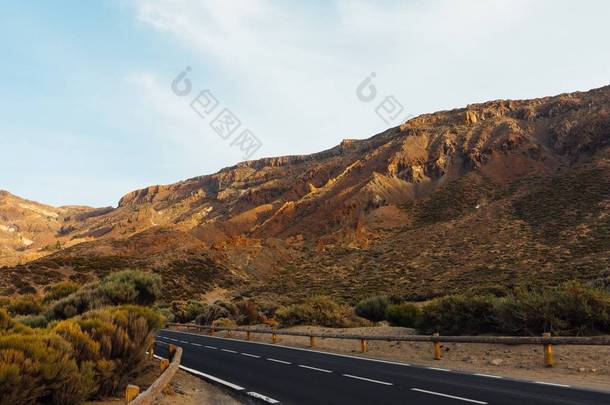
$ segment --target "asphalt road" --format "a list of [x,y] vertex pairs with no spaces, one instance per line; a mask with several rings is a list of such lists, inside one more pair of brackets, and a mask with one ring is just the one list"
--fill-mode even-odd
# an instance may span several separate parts
[[232,389],[251,396],[263,396],[270,403],[295,404],[350,404],[408,404],[463,405],[470,404],[515,405],[610,404],[610,394],[538,382],[525,382],[481,374],[471,374],[435,368],[380,361],[252,342],[164,330],[158,336],[159,347],[158,354],[167,356],[167,343],[183,347],[182,365],[207,379],[211,379]]

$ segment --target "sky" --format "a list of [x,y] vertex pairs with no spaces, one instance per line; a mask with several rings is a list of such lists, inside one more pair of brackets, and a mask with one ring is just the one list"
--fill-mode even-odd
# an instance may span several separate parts
[[610,84],[610,54],[608,50],[610,1],[515,0],[309,1],[227,0],[58,0],[0,1],[0,188],[20,196],[55,206],[67,205],[114,206],[126,192],[156,184],[166,184],[214,172],[243,160],[275,156],[313,153],[330,148],[348,138],[366,138],[400,124],[411,115],[463,107],[468,104],[496,99],[526,99],[599,87]]

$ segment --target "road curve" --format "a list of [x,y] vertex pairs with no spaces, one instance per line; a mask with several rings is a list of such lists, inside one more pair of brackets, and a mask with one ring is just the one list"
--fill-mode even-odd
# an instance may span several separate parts
[[166,356],[167,344],[174,344],[183,347],[182,365],[190,371],[267,402],[277,404],[402,404],[465,405],[469,404],[492,405],[606,405],[610,404],[610,393],[580,389],[538,382],[525,382],[502,378],[493,375],[471,374],[435,368],[410,365],[273,345],[167,330],[162,330],[157,337],[159,355]]

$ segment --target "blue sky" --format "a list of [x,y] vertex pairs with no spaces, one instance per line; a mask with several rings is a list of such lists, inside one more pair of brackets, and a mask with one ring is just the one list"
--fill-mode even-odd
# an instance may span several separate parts
[[[21,196],[53,205],[82,204],[97,206],[114,205],[124,193],[153,184],[165,184],[216,171],[244,159],[244,153],[209,127],[212,116],[201,118],[188,105],[200,90],[208,89],[219,102],[218,111],[228,107],[241,122],[240,130],[248,128],[263,144],[251,158],[315,152],[332,147],[345,138],[366,138],[398,123],[403,116],[459,107],[469,103],[501,98],[529,98],[603,86],[609,84],[610,56],[608,50],[610,3],[603,1],[380,1],[157,0],[43,1],[0,3],[0,188]],[[378,103],[391,94],[404,108],[398,119],[388,124],[374,112]],[[178,97],[171,91],[171,82],[187,65],[193,69],[189,74],[193,89],[188,97]],[[356,96],[356,89],[373,71],[378,97],[365,103]]]

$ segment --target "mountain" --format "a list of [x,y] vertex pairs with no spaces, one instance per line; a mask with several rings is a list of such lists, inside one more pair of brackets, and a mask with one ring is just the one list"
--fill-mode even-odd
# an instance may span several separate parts
[[284,301],[315,294],[328,294],[352,301],[381,291],[421,299],[454,292],[485,291],[531,283],[552,284],[571,279],[591,280],[610,274],[610,85],[599,89],[531,100],[499,100],[420,116],[366,140],[347,139],[332,149],[312,155],[279,157],[243,162],[215,173],[169,185],[149,187],[126,194],[115,208],[49,207],[0,193],[1,293],[8,294],[38,290],[48,283],[68,278],[84,282],[121,268],[145,268],[163,274],[168,298],[243,294]]

